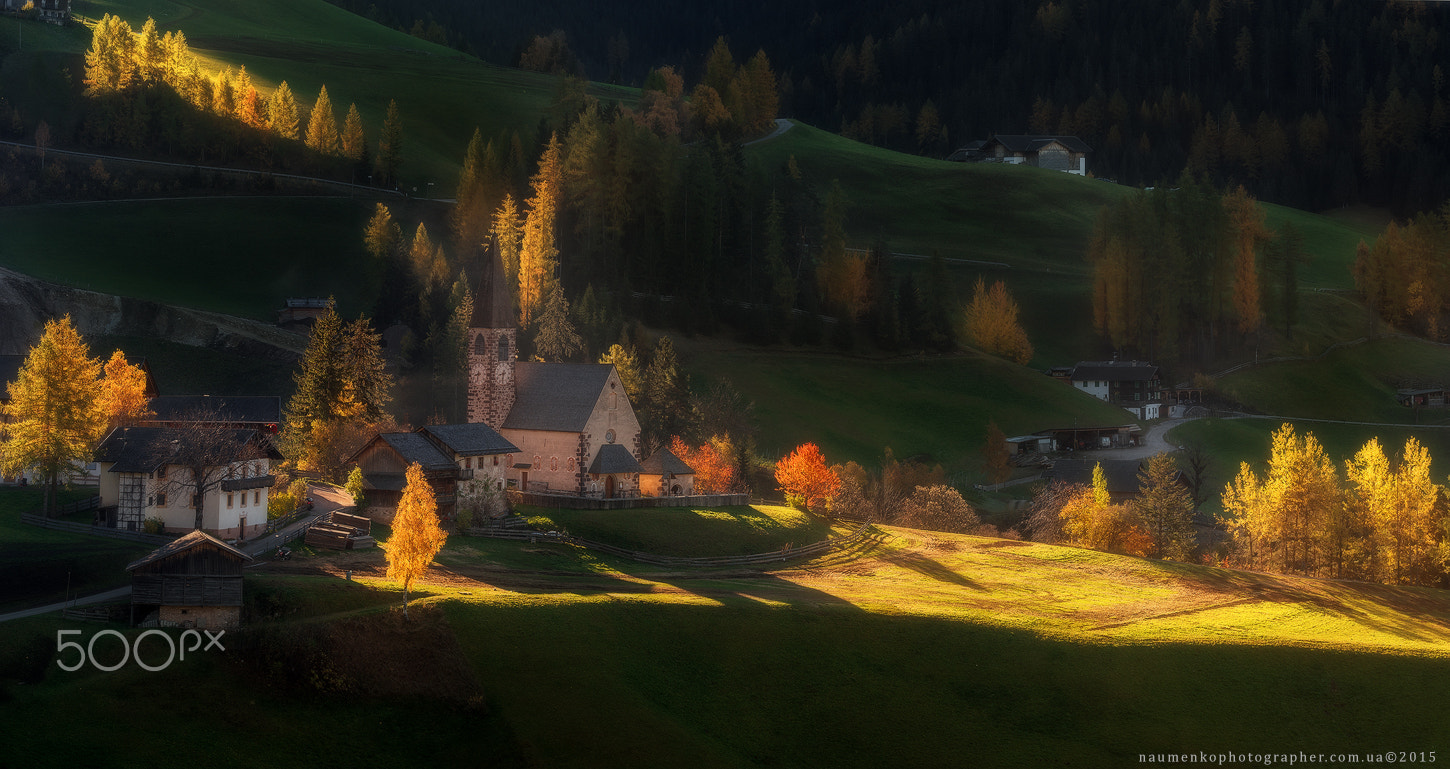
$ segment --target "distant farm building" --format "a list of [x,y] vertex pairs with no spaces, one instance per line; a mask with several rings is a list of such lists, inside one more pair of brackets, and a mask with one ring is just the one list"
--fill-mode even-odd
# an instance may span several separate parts
[[1402,389],[1397,391],[1396,398],[1400,405],[1413,408],[1444,408],[1446,404],[1446,388],[1423,388],[1421,389]]
[[[34,11],[39,19],[53,23],[60,24],[69,19],[71,14],[71,0],[33,0]],[[0,9],[8,13],[20,13],[31,0],[0,0]]]
[[284,303],[284,307],[279,311],[278,326],[304,326],[309,327],[314,324],[317,319],[325,315],[330,304],[329,300],[320,298],[287,298]]
[[243,598],[243,565],[253,560],[249,555],[200,530],[185,535],[126,566],[132,580],[132,624],[209,629],[232,629],[240,626]]
[[987,162],[1028,165],[1085,176],[1087,172],[1086,160],[1092,149],[1076,136],[1052,135],[1004,135],[998,134],[986,140],[974,141],[960,148],[947,157],[948,161],[963,162]]
[[1123,360],[1078,362],[1068,377],[1073,387],[1106,402],[1122,407],[1140,419],[1155,419],[1161,416],[1162,395],[1159,368],[1149,363]]

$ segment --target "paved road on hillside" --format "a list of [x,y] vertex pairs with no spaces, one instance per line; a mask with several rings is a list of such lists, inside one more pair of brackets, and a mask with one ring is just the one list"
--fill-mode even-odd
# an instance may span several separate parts
[[790,129],[794,125],[790,120],[782,118],[778,118],[774,121],[776,125],[775,131],[761,138],[744,143],[742,146],[748,146],[773,139],[781,135]]
[[1098,449],[1091,452],[1091,456],[1113,459],[1143,459],[1162,452],[1174,452],[1179,447],[1169,442],[1166,437],[1167,433],[1174,428],[1195,418],[1178,418],[1164,420],[1152,426],[1145,435],[1140,446],[1112,449]]

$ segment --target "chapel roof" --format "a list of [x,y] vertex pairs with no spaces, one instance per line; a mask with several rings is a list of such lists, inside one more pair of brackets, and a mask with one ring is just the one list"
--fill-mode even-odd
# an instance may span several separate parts
[[579,432],[584,430],[602,394],[607,388],[613,368],[612,364],[581,364],[521,362],[515,364],[515,402],[502,428],[567,432]]

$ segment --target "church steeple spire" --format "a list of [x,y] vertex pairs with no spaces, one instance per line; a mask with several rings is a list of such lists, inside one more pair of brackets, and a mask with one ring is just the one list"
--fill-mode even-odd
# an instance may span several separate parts
[[474,294],[474,311],[470,327],[468,421],[485,423],[496,430],[501,428],[515,401],[515,358],[517,347],[517,332],[514,318],[513,301],[495,236],[488,247],[488,262]]

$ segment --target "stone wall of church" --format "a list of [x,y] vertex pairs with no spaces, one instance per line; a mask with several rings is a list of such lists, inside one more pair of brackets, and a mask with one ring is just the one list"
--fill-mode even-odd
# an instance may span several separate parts
[[511,467],[506,470],[508,479],[515,482],[515,487],[522,489],[523,475],[526,471],[530,490],[539,492],[568,493],[578,493],[582,490],[580,486],[580,437],[578,433],[531,430],[507,429],[500,432],[505,438],[519,448],[520,452],[512,455],[512,464],[531,464],[531,468],[525,471]]
[[485,423],[497,430],[501,427],[513,406],[515,398],[515,377],[514,362],[517,348],[516,329],[476,329],[469,329],[473,340],[469,348],[468,422]]

